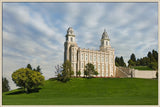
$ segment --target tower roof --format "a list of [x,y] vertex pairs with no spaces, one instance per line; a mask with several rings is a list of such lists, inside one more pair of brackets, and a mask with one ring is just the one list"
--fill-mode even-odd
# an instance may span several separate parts
[[74,31],[73,31],[72,27],[69,27],[67,31],[67,34],[72,35],[74,35]]
[[102,38],[100,39],[108,39],[109,41],[109,37],[105,29],[104,30],[104,31],[102,35]]

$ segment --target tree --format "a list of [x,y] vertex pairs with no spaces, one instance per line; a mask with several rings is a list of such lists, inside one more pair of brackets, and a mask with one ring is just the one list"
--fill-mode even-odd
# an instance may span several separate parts
[[132,53],[128,62],[128,65],[129,67],[137,65],[136,64],[136,58],[134,53]]
[[137,59],[136,64],[136,66],[140,66],[140,59]]
[[158,63],[156,62],[151,62],[149,66],[151,69],[156,70],[158,69]]
[[149,59],[150,60],[151,60],[151,56],[152,56],[151,52],[148,52],[147,56]]
[[132,53],[130,57],[130,59],[134,62],[136,62],[136,58],[134,53]]
[[67,60],[66,60],[62,66],[62,70],[63,69],[59,74],[58,72],[57,79],[63,82],[65,82],[69,81],[72,75],[74,75],[74,72],[72,71],[71,62]]
[[119,66],[119,59],[116,55],[115,61],[115,65],[118,66]]
[[12,79],[15,83],[16,85],[22,88],[24,88],[24,90],[28,93],[32,90],[30,89],[34,89],[38,88],[39,85],[43,85],[44,81],[44,76],[42,76],[40,72],[34,71],[30,70],[32,69],[26,68],[21,68],[12,73]]
[[76,75],[80,77],[81,73],[81,71],[77,71],[79,72],[76,72]]
[[90,76],[91,78],[93,74],[94,75],[96,71],[95,72],[94,65],[90,63],[89,63],[87,64],[86,64],[84,72],[84,74],[90,78]]
[[38,64],[36,71],[41,73],[42,75],[41,70],[41,69],[39,65]]
[[61,75],[62,67],[61,65],[56,65],[55,68],[56,70],[55,73],[57,77],[60,73]]
[[156,61],[158,61],[158,52],[153,49],[152,52],[152,54]]
[[100,74],[96,71],[94,73],[94,75],[98,76],[96,75]]
[[28,64],[27,67],[28,68],[32,70],[32,68],[30,64]]
[[120,66],[121,66],[125,67],[126,65],[124,61],[122,55],[120,58]]
[[115,58],[115,65],[117,66],[121,66],[125,67],[126,65],[124,61],[122,55],[120,58],[118,57]]
[[9,83],[7,79],[2,77],[2,92],[6,92],[10,90]]
[[130,59],[128,62],[128,67],[135,66],[135,62],[134,62]]

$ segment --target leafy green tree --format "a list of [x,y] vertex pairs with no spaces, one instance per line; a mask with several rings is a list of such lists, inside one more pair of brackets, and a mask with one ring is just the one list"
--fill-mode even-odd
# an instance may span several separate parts
[[118,57],[115,58],[115,65],[117,66],[121,66],[125,67],[126,65],[124,61],[122,55],[120,58]]
[[100,74],[96,71],[94,73],[94,75],[98,76],[96,75]]
[[158,52],[153,49],[152,52],[152,54],[156,61],[158,61]]
[[136,64],[136,58],[134,53],[132,53],[128,62],[128,65],[129,67],[137,65]]
[[7,79],[2,77],[2,92],[6,92],[10,90],[9,83]]
[[36,71],[41,73],[42,74],[40,66],[38,64]]
[[156,62],[151,62],[149,66],[151,68],[154,70],[157,70],[158,68],[158,63]]
[[115,65],[118,66],[119,66],[119,59],[116,55],[115,61]]
[[151,59],[152,53],[150,52],[148,52],[147,56],[149,59],[150,61]]
[[140,59],[137,59],[136,64],[136,66],[140,66]]
[[38,64],[36,71],[41,72],[41,69],[39,65]]
[[132,53],[130,57],[130,59],[134,62],[136,62],[136,58],[134,53]]
[[94,65],[90,63],[89,63],[87,64],[86,64],[84,72],[86,76],[90,77],[89,78],[93,76],[91,75],[94,75],[96,71],[95,72]]
[[132,54],[129,61],[128,62],[128,66],[136,66],[134,65],[139,66],[147,66],[154,70],[157,70],[158,68],[158,52],[153,49],[152,52],[149,51],[146,57],[141,58],[136,60],[136,58],[134,54]]
[[134,62],[130,59],[128,62],[128,67],[135,66],[135,62]]
[[84,71],[84,75],[86,78],[89,74],[85,69]]
[[28,68],[32,70],[32,68],[31,64],[28,64],[27,67]]
[[72,71],[71,62],[67,60],[66,60],[62,66],[62,68],[63,70],[58,74],[57,79],[63,82],[65,82],[69,81],[72,76],[73,74],[74,76],[74,72]]
[[121,66],[125,67],[126,65],[124,61],[122,55],[120,58],[120,66]]
[[43,85],[44,81],[44,76],[42,76],[40,72],[34,71],[30,70],[32,69],[26,68],[21,68],[12,73],[12,79],[16,84],[18,86],[24,88],[24,90],[28,93],[32,90],[30,89],[34,89],[38,88],[39,85]]
[[77,71],[79,72],[76,72],[76,75],[80,77],[81,73],[81,71]]
[[59,65],[59,64],[55,66],[56,71],[55,72],[56,76],[60,75],[58,76],[60,76],[62,69],[62,65]]

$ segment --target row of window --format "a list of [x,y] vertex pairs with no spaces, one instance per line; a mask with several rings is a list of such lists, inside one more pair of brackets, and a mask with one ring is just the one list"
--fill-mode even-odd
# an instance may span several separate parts
[[[98,57],[98,62],[104,62],[104,56],[101,57],[101,60],[100,58],[100,54]],[[77,55],[76,54],[72,54],[72,60],[76,60]],[[86,61],[88,61],[88,55],[86,53],[85,60]],[[84,57],[82,53],[81,56],[81,60],[84,61]],[[112,57],[111,56],[110,61],[112,64],[114,59]],[[105,62],[108,62],[108,57],[105,57]],[[92,55],[90,55],[90,61],[92,61]],[[96,55],[94,55],[94,61],[96,61]]]
[[[81,64],[81,68],[83,69],[85,67],[83,61]],[[102,71],[104,71],[104,64],[102,64]],[[97,69],[96,64],[94,64],[94,68]],[[98,66],[98,70],[100,70],[100,63]],[[108,69],[108,64],[106,64],[106,69]]]
[[[98,55],[98,62],[101,62],[99,61],[104,62],[104,61],[105,60],[107,63],[108,61],[108,57],[105,57],[105,59],[104,59],[104,55],[103,57],[102,55],[100,60],[100,55]],[[85,55],[85,57],[83,53],[82,52],[81,57],[82,62],[83,60],[88,61],[88,54]],[[93,55],[90,55],[90,60],[91,62],[93,58],[93,61],[96,61],[96,53],[95,55],[91,56]],[[109,59],[112,60],[112,58]],[[85,58],[85,59],[84,60],[84,58]],[[112,61],[111,60],[111,62],[112,62]]]

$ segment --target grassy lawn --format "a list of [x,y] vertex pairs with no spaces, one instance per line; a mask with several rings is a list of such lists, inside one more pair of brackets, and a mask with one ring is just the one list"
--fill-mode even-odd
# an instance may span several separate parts
[[[82,78],[74,78],[69,81],[70,82],[64,83],[62,83],[58,81],[54,80],[55,81],[48,80],[46,81],[44,86],[37,92],[28,94],[24,93],[20,93],[21,89],[19,89],[8,92],[3,93],[2,98],[2,104],[5,105],[157,105],[158,103],[158,80],[144,79],[121,78],[94,78],[90,79]],[[16,93],[18,94],[13,94]],[[9,94],[11,95],[6,95]]]
[[136,66],[132,68],[135,68],[133,69],[142,70],[153,70],[147,66]]

